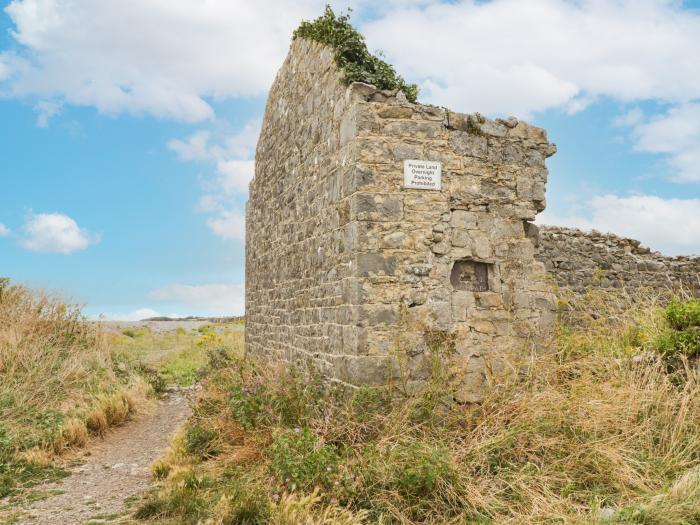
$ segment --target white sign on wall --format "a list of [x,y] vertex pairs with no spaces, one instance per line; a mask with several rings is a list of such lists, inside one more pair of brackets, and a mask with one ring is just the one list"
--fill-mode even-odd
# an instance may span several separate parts
[[423,160],[404,160],[404,188],[435,190],[441,190],[441,170],[442,166],[440,162]]

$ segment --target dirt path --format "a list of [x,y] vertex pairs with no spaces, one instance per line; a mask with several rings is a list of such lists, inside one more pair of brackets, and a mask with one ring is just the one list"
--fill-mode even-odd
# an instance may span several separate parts
[[102,440],[96,441],[89,448],[83,464],[72,469],[72,475],[59,482],[41,486],[42,490],[57,490],[61,493],[33,503],[26,510],[29,515],[19,521],[19,525],[82,525],[87,522],[94,523],[107,522],[126,511],[126,498],[146,492],[152,482],[149,467],[164,451],[174,433],[190,414],[189,402],[181,393],[171,393],[167,397],[156,402],[152,408],[130,423],[111,432]]

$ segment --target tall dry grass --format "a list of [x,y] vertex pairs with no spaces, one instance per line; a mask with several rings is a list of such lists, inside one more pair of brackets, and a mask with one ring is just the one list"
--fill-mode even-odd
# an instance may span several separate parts
[[84,319],[78,306],[68,304],[60,298],[19,285],[12,284],[5,278],[0,283],[0,450],[0,460],[13,457],[46,462],[47,454],[60,453],[67,447],[85,445],[89,434],[102,432],[109,426],[124,422],[143,400],[149,387],[128,369],[118,370],[105,337],[97,325]]
[[412,524],[589,524],[593,523],[700,524],[700,384],[697,363],[656,352],[656,340],[670,329],[658,299],[649,295],[632,299],[621,294],[592,294],[562,308],[562,319],[556,337],[514,358],[513,373],[489,392],[481,404],[456,405],[443,377],[437,377],[420,393],[409,397],[394,389],[361,389],[349,395],[336,391],[322,379],[274,363],[237,359],[211,373],[187,430],[177,439],[169,456],[155,467],[162,484],[140,515],[164,523],[277,523],[289,504],[293,523],[345,523],[339,513],[345,508],[352,523]]

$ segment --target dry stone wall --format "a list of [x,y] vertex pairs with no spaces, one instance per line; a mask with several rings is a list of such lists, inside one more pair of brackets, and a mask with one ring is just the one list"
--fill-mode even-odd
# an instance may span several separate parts
[[664,256],[641,245],[639,241],[610,234],[604,234],[596,231],[586,232],[576,229],[547,226],[539,226],[539,240],[533,229],[533,237],[538,243],[537,258],[543,262],[559,287],[578,293],[583,293],[591,288],[618,289],[626,291],[633,295],[640,290],[651,291],[661,295],[680,291],[700,296],[700,257],[679,256],[675,257]]
[[[543,263],[536,260],[531,221],[545,207],[546,158],[555,152],[544,131],[513,119],[498,121],[408,102],[400,91],[381,91],[362,83],[344,87],[329,48],[297,38],[271,89],[256,154],[256,168],[247,209],[246,276],[246,351],[312,365],[336,380],[350,385],[377,384],[401,377],[410,385],[425,380],[430,372],[430,354],[437,338],[455,351],[450,364],[459,400],[476,401],[491,373],[498,370],[505,352],[521,350],[535,334],[548,330],[553,320],[553,296]],[[442,190],[404,188],[404,162],[408,159],[442,163]]]

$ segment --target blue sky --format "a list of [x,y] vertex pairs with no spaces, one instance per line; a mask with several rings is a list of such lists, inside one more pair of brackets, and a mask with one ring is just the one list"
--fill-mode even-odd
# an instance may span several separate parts
[[[137,8],[116,0],[19,0],[1,2],[0,27],[0,275],[62,293],[85,305],[87,314],[131,319],[153,314],[242,314],[244,273],[243,213],[256,138],[268,88],[285,55],[292,31],[301,19],[319,15],[324,2],[232,2],[142,1]],[[479,111],[490,116],[514,115],[546,128],[559,153],[549,159],[548,207],[539,222],[600,229],[631,236],[667,254],[700,254],[700,2],[637,0],[633,1],[495,0],[490,2],[410,0],[383,3],[353,2],[354,20],[367,37],[370,49],[380,49],[408,80],[420,83],[422,100],[461,111]]]

